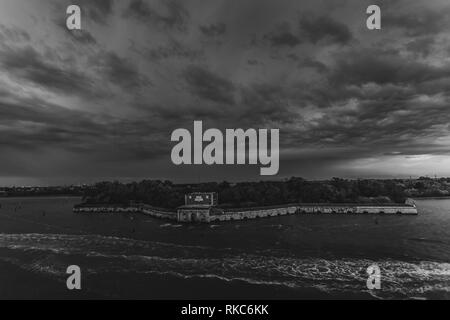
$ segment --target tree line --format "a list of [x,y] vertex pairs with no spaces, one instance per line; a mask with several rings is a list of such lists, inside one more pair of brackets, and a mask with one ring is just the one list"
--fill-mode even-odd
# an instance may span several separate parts
[[217,192],[219,196],[219,207],[245,207],[274,205],[292,203],[403,203],[407,197],[435,197],[450,196],[450,178],[433,179],[425,177],[417,179],[359,179],[355,180],[336,178],[319,181],[312,181],[297,177],[293,177],[280,181],[266,181],[233,183],[227,182],[216,182],[192,184],[175,184],[171,181],[151,180],[144,180],[139,182],[123,183],[117,181],[113,182],[100,182],[84,189],[83,197],[85,202],[90,203],[127,204],[131,202],[144,203],[155,206],[169,208],[175,208],[184,204],[184,195],[191,192]]

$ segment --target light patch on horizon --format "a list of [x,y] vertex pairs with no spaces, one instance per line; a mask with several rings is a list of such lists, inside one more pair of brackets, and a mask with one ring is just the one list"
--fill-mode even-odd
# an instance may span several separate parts
[[443,176],[445,175],[450,176],[450,155],[436,155],[423,154],[419,155],[407,155],[387,156],[379,158],[370,158],[354,160],[344,166],[355,173],[360,172],[367,172],[367,176],[377,176],[381,175],[394,177],[396,176],[400,177],[411,176],[415,177],[422,176],[433,176],[438,175]]

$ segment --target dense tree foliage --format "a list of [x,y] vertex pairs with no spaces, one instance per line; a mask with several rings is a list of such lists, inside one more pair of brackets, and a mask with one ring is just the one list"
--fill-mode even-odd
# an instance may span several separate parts
[[146,203],[158,207],[174,208],[184,203],[184,194],[199,191],[208,192],[213,191],[218,192],[220,207],[240,207],[273,205],[289,203],[306,202],[338,203],[355,202],[372,203],[403,202],[408,197],[441,197],[450,195],[450,178],[433,179],[424,177],[417,179],[391,179],[387,180],[367,179],[350,180],[337,178],[323,181],[309,181],[301,178],[293,177],[282,181],[267,181],[232,183],[227,182],[215,183],[183,184],[175,184],[169,181],[151,180],[144,180],[140,182],[125,183],[115,182],[104,182],[98,183],[89,188],[85,189],[84,196],[85,201],[91,203],[120,203],[125,204],[131,201]]
[[0,197],[19,197],[42,196],[83,196],[84,192],[90,186],[86,185],[81,186],[44,186],[10,187],[4,187],[0,188]]

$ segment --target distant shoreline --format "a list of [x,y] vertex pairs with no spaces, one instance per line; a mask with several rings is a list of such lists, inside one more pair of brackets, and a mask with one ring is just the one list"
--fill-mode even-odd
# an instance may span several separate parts
[[[70,194],[57,194],[51,195],[53,194],[50,194],[46,195],[20,195],[4,196],[0,195],[0,199],[24,198],[31,198],[60,197],[69,197],[78,198],[83,197],[82,195]],[[423,196],[425,197],[411,197],[411,199],[418,200],[441,200],[450,199],[450,196],[435,196],[427,197]],[[378,203],[372,203],[371,204],[375,205]],[[391,204],[396,204],[395,202]]]
[[0,200],[3,199],[26,198],[80,198],[83,196],[81,195],[66,194],[68,195],[55,194],[57,195],[22,195],[4,196],[0,196]]
[[[4,199],[23,198],[44,198],[48,197],[57,198],[69,197],[74,198],[79,198],[83,197],[82,195],[70,194],[56,194],[38,195],[34,195],[30,194],[32,195],[20,195],[4,196],[0,195],[0,199]],[[418,200],[446,200],[450,199],[450,196],[433,196],[429,197],[423,196],[425,197],[411,197],[411,199]],[[376,205],[378,203],[371,203],[372,205]],[[395,202],[391,204],[399,204]]]
[[412,199],[417,200],[441,200],[450,199],[450,196],[435,197],[435,196],[433,197],[412,197]]

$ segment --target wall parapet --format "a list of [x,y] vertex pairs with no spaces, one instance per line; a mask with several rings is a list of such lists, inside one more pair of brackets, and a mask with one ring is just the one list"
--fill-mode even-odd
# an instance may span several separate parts
[[243,220],[285,215],[298,214],[391,214],[414,215],[418,214],[416,207],[411,205],[395,204],[372,205],[368,204],[291,204],[293,205],[251,208],[238,208],[230,210],[224,210],[224,213],[220,215],[214,215],[210,217],[210,221],[222,221]]
[[141,204],[126,206],[122,205],[94,204],[96,205],[82,204],[74,207],[73,212],[100,213],[141,213],[158,218],[165,219],[176,220],[182,222],[217,222],[224,221],[245,220],[269,217],[299,214],[387,214],[418,215],[416,205],[406,204],[382,204],[378,205],[370,204],[291,204],[275,206],[246,208],[222,209],[212,207],[210,208],[191,208],[180,210],[177,212],[162,208],[153,207],[149,205]]
[[85,204],[74,206],[73,211],[76,213],[139,213],[151,216],[158,218],[165,219],[176,220],[176,213],[172,211],[162,208],[153,207],[148,205],[143,204],[135,205],[129,205],[127,206],[123,205],[93,204],[95,205]]

